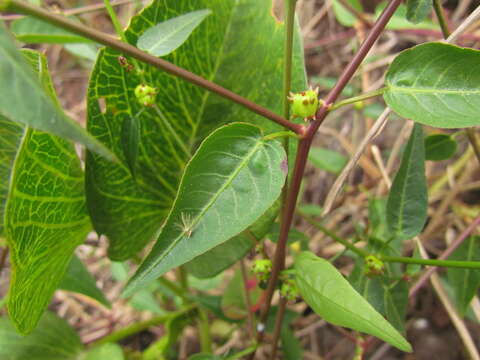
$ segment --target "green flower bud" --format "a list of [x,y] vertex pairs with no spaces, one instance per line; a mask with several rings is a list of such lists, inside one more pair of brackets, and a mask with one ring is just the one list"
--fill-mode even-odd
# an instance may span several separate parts
[[259,259],[254,262],[252,271],[256,274],[260,282],[266,282],[268,279],[270,275],[272,267],[272,263],[271,260],[267,259]]
[[291,103],[292,115],[294,117],[300,117],[306,120],[313,119],[319,107],[320,103],[318,99],[318,88],[314,89],[316,90],[311,89],[298,93],[291,93],[288,99]]
[[135,88],[134,93],[139,103],[143,105],[144,106],[153,106],[155,103],[155,101],[157,93],[157,89],[153,87],[144,84],[140,84]]
[[282,281],[280,291],[281,296],[285,298],[289,301],[295,301],[299,296],[299,292],[295,282],[293,279],[286,279]]
[[365,257],[365,274],[371,276],[379,275],[383,274],[384,270],[384,263],[379,259],[373,255],[368,255],[370,256]]

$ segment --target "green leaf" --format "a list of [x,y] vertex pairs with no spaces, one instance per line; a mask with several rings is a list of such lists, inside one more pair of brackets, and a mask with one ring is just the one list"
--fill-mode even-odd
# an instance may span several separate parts
[[110,309],[110,303],[105,297],[103,293],[96,285],[96,281],[78,257],[74,255],[71,260],[64,276],[59,285],[60,289],[82,294],[96,300]]
[[209,9],[204,9],[190,12],[186,14],[176,17],[160,23],[150,28],[141,35],[137,42],[137,47],[153,55],[158,57],[167,55],[174,51],[186,41],[190,35],[202,22],[206,17],[212,13]]
[[23,336],[17,333],[15,328],[11,322],[6,318],[0,318],[0,358],[7,360],[68,360],[75,359],[77,355],[83,348],[80,338],[71,326],[64,320],[49,312],[46,312],[40,321],[37,329],[27,336]]
[[11,121],[0,115],[0,238],[2,238],[4,234],[4,213],[9,187],[10,177],[13,165],[18,148],[24,133],[24,129],[19,125]]
[[111,343],[107,343],[93,348],[84,354],[81,360],[124,360],[124,355],[122,349],[119,345]]
[[283,353],[285,360],[294,360],[303,359],[303,349],[302,345],[299,340],[288,326],[284,326],[281,330],[280,337],[281,335],[281,342]]
[[445,160],[451,157],[456,153],[457,147],[457,143],[451,136],[443,134],[436,134],[425,137],[425,156],[426,160],[438,161]]
[[[458,308],[461,314],[464,315],[467,310],[472,298],[476,295],[478,287],[480,286],[480,273],[478,270],[449,268],[447,272],[449,283],[453,288]],[[450,260],[473,261],[480,261],[480,250],[479,243],[480,237],[476,236],[470,236],[449,258]]]
[[198,278],[210,278],[215,276],[223,271],[235,263],[245,255],[255,244],[257,240],[261,240],[269,231],[275,218],[277,217],[280,205],[279,200],[269,209],[247,230],[224,243],[195,258],[186,264],[186,268],[189,273]]
[[385,81],[386,87],[384,98],[389,107],[402,116],[423,124],[443,128],[463,128],[480,124],[480,119],[478,115],[480,110],[480,72],[471,70],[480,62],[480,51],[451,45],[443,43],[426,43],[404,51],[393,61],[388,70]]
[[[34,328],[63,276],[76,246],[82,242],[91,228],[85,204],[83,173],[73,145],[58,137],[26,127],[21,141],[17,146],[14,163],[10,170],[9,194],[5,208],[5,234],[11,251],[12,273],[8,304],[9,315],[21,333],[28,333]],[[39,72],[46,87],[53,98],[44,56],[34,52],[27,52],[26,55]],[[16,141],[14,136],[12,144]]]
[[410,344],[359,294],[355,290],[333,265],[309,252],[301,252],[295,260],[296,281],[300,291],[306,303],[312,307],[315,312],[325,320],[333,324],[346,327],[375,336],[406,352],[412,352]]
[[393,181],[387,201],[387,224],[392,236],[402,240],[413,238],[421,232],[424,226],[427,216],[428,201],[427,188],[425,173],[425,153],[423,131],[421,124],[416,124],[413,128],[408,142],[402,157],[401,165]]
[[[396,11],[387,25],[386,29],[394,30],[409,29],[417,29],[438,30],[438,24],[434,23],[431,19],[427,18],[417,24],[413,24],[407,20],[407,8],[404,4],[400,4]],[[375,8],[375,18],[378,19],[382,12],[385,8],[388,2],[382,2]]]
[[195,258],[186,264],[186,270],[194,276],[198,278],[211,278],[215,276],[231,266],[241,258],[246,255],[249,250],[254,246],[255,242],[249,235],[243,233],[217,246],[205,253]]
[[139,121],[137,117],[127,116],[124,120],[122,126],[122,138],[123,152],[128,166],[133,177],[135,177],[138,154],[139,147],[141,134],[141,130]]
[[[32,67],[28,65],[23,56],[16,49],[3,23],[0,23],[0,76],[2,80],[0,84],[0,114],[12,121],[26,125],[36,129],[52,133],[63,138],[67,138],[81,143],[90,149],[110,159],[114,158],[113,154],[103,145],[72,120],[67,117],[60,108],[57,102],[53,100],[45,90],[50,84],[41,84]],[[48,76],[46,70],[41,76]]]
[[406,7],[407,5],[407,12],[406,16],[409,21],[415,24],[417,24],[425,20],[430,13],[432,9],[432,0],[407,0]]
[[[226,100],[150,66],[139,64],[143,77],[135,71],[128,71],[118,63],[119,53],[109,49],[100,52],[90,83],[88,99],[88,129],[122,159],[122,164],[112,164],[90,153],[87,158],[87,199],[96,231],[107,236],[110,242],[109,255],[113,260],[123,260],[133,256],[157,235],[173,203],[185,165],[203,139],[216,128],[226,123],[241,121],[257,124],[268,134],[283,129],[270,121]],[[136,44],[139,35],[155,24],[186,13],[207,8],[213,13],[195,30],[183,45],[165,59],[248,98],[278,113],[282,111],[281,101],[283,78],[282,74],[283,62],[284,25],[278,23],[271,13],[271,2],[254,0],[236,1],[212,0],[166,0],[154,2],[131,20],[126,36],[131,44]],[[143,108],[134,98],[134,88],[145,81],[158,89],[156,105],[164,116],[160,117],[155,107],[146,108],[140,116],[141,134],[135,180],[131,176],[123,154],[121,126],[125,116],[134,116]],[[307,87],[300,38],[297,33],[295,40],[293,79],[293,91],[301,91]],[[180,150],[181,142],[189,151]],[[106,104],[105,110],[99,105],[99,101]]]
[[311,162],[314,165],[321,170],[324,170],[334,174],[338,174],[342,171],[348,160],[345,156],[335,151],[323,148],[317,147],[312,147],[309,153],[308,158]]
[[[355,25],[358,21],[358,19],[337,0],[333,0],[332,5],[335,15],[337,19],[340,24],[347,27],[351,27]],[[347,3],[355,9],[360,12],[364,12],[362,6],[359,0],[347,0]]]
[[19,41],[30,44],[35,43],[57,43],[61,44],[68,43],[92,43],[92,41],[88,39],[69,32],[49,23],[36,18],[27,16],[16,20],[11,23],[10,31],[11,30]]
[[164,326],[165,328],[165,333],[162,338],[146,349],[142,356],[142,360],[154,360],[165,359],[164,356],[167,352],[175,343],[182,333],[184,328],[196,318],[197,314],[197,309],[192,309],[192,310],[180,313],[170,317],[166,322]]
[[281,164],[287,159],[281,143],[274,141],[264,141],[262,132],[258,127],[243,123],[235,123],[221,128],[212,133],[202,144],[186,168],[181,182],[176,200],[155,245],[128,284],[125,293],[131,293],[135,289],[145,285],[173,268],[181,265],[217,246],[243,231],[260,217],[277,200],[285,181],[286,173]]

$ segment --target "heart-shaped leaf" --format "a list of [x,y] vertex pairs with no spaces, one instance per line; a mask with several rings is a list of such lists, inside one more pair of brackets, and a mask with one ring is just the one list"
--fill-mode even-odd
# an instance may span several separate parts
[[463,48],[443,43],[426,43],[404,51],[393,61],[388,70],[385,80],[387,89],[384,94],[384,98],[389,107],[402,116],[423,124],[443,128],[461,128],[480,125],[480,72],[475,70],[480,60],[480,51],[467,48]]
[[[130,70],[137,65],[127,57],[128,66],[119,65],[119,53],[108,48],[100,52],[90,83],[88,99],[88,129],[122,160],[122,164],[113,164],[95,155],[89,154],[87,158],[87,199],[95,229],[110,238],[109,256],[116,260],[124,260],[134,255],[156,236],[172,205],[185,165],[203,139],[216,128],[226,123],[242,121],[259,125],[266,134],[281,130],[279,126],[237,105],[157,69],[140,63],[138,69]],[[164,0],[154,2],[131,20],[126,36],[130,44],[136,44],[139,36],[154,24],[197,10],[209,9],[213,12],[195,29],[184,44],[164,59],[213,81],[278,113],[282,112],[283,62],[284,26],[271,15],[271,1],[246,0],[241,2],[220,0]],[[135,116],[141,109],[145,109],[138,118],[141,129],[135,179],[131,175],[123,151],[121,131],[125,116]],[[293,92],[306,89],[301,42],[297,32],[295,39],[293,77]],[[134,94],[135,88],[144,82],[158,90],[155,106],[145,108],[136,101]]]
[[325,320],[333,324],[350,328],[365,333],[373,335],[387,342],[403,351],[412,352],[410,344],[355,290],[335,267],[325,260],[316,256],[310,252],[302,252],[295,258],[296,281],[300,292],[306,303],[312,307],[315,312]]
[[171,269],[187,262],[226,241],[244,230],[255,221],[273,204],[280,194],[286,177],[286,170],[282,163],[286,161],[286,155],[280,142],[264,140],[262,130],[255,126],[243,123],[235,123],[220,128],[207,137],[187,166],[174,205],[153,249],[141,265],[127,286],[125,293],[129,293],[155,279]]

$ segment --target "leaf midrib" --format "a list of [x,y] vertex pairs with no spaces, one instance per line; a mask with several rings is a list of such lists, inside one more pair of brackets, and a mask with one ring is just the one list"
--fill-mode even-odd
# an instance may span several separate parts
[[390,83],[386,83],[388,92],[392,93],[396,92],[405,93],[414,93],[437,94],[456,94],[460,95],[469,94],[480,94],[480,90],[470,90],[466,91],[462,90],[448,89],[424,88],[418,88],[398,86],[393,85]]

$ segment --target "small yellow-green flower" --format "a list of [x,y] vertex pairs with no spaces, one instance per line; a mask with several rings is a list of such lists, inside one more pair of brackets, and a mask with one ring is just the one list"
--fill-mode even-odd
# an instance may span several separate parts
[[144,84],[140,84],[135,88],[134,93],[136,97],[140,104],[144,106],[153,106],[155,103],[155,101],[157,93],[157,89],[153,87]]

